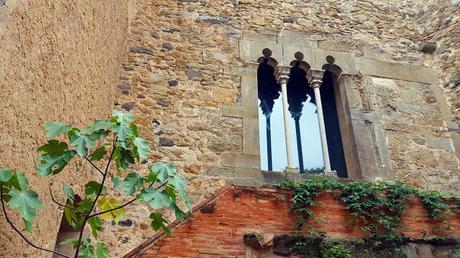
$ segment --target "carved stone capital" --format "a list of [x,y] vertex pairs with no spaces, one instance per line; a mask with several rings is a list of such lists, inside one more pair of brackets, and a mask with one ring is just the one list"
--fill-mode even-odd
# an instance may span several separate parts
[[312,88],[320,87],[323,81],[322,81],[324,73],[324,70],[316,70],[310,69],[307,74],[307,76],[306,76],[309,83]]
[[278,65],[275,70],[275,72],[276,78],[279,84],[287,83],[288,82],[291,68],[290,66],[282,66]]

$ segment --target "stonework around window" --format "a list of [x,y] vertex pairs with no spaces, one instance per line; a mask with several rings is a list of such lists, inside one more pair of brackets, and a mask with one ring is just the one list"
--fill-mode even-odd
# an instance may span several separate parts
[[[398,105],[396,115],[390,113],[384,99],[381,95],[395,87],[394,84],[410,85],[415,92],[423,88],[430,91],[437,99],[439,105],[432,107],[434,112],[441,112],[446,104],[437,89],[438,78],[433,70],[423,67],[405,64],[390,63],[369,58],[361,54],[327,42],[309,40],[307,35],[292,33],[278,36],[247,33],[240,39],[240,57],[244,62],[244,67],[227,72],[241,76],[240,101],[234,105],[225,105],[222,110],[223,116],[242,118],[243,128],[243,149],[241,153],[225,152],[221,154],[222,166],[232,171],[231,180],[251,184],[269,182],[278,177],[272,173],[261,173],[265,166],[261,166],[259,106],[257,72],[264,49],[269,49],[274,63],[278,67],[284,66],[290,69],[292,62],[296,60],[296,53],[302,53],[304,62],[308,64],[310,73],[315,72],[321,73],[334,72],[333,88],[337,115],[347,174],[340,176],[372,180],[386,179],[392,180],[404,177],[403,173],[395,167],[396,157],[392,146],[402,133],[399,129],[391,129],[402,124],[398,119],[400,109],[403,113],[418,112],[426,106],[410,104],[410,100],[395,99],[394,105]],[[422,126],[413,121],[415,130],[423,131]],[[332,56],[335,69],[330,69],[328,61]],[[293,172],[299,174],[298,163]]]

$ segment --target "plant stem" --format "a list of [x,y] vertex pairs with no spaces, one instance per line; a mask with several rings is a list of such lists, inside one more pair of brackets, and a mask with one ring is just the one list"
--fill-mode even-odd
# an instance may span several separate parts
[[86,160],[100,173],[103,177],[104,175],[104,174],[92,161],[85,156],[84,155],[85,160]]
[[73,207],[68,206],[58,202],[59,201],[56,201],[52,193],[51,189],[51,185],[50,184],[49,189],[50,196],[53,202],[57,204],[57,205],[61,207],[70,209],[76,212],[82,213],[81,212]]
[[104,186],[113,156],[116,149],[116,144],[117,138],[115,137],[113,142],[112,149],[111,153],[104,172],[101,184],[100,183],[101,186],[88,213],[86,214],[80,230],[79,237],[76,248],[75,256],[73,257],[78,258],[79,253],[82,239],[85,226],[101,194],[103,190]]
[[40,247],[36,245],[25,237],[16,227],[10,220],[7,213],[4,202],[3,197],[3,183],[0,183],[0,197],[3,213],[8,224],[12,227],[14,231],[20,235],[23,239],[25,241],[31,246],[39,250],[49,252],[58,255],[62,257],[71,258],[59,252]]

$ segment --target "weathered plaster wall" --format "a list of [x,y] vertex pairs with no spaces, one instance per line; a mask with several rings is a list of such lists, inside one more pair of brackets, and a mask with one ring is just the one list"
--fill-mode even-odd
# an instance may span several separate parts
[[[189,182],[189,190],[195,203],[210,195],[222,185],[222,178],[242,183],[258,183],[252,179],[263,177],[258,168],[257,128],[253,127],[258,115],[244,103],[247,96],[253,96],[256,89],[254,66],[242,56],[241,42],[248,38],[254,41],[266,39],[277,42],[286,41],[304,47],[312,47],[309,42],[314,42],[314,47],[324,52],[331,51],[353,57],[357,75],[350,91],[363,103],[356,103],[354,120],[366,127],[369,143],[357,133],[357,137],[381,158],[375,161],[390,178],[405,179],[420,186],[457,191],[459,165],[453,146],[453,139],[446,126],[453,114],[446,104],[446,97],[430,68],[420,68],[431,56],[420,52],[419,43],[422,39],[420,19],[424,14],[414,1],[304,1],[222,0],[218,1],[198,0],[151,0],[139,1],[129,40],[130,51],[122,69],[116,97],[116,106],[135,112],[143,132],[155,144],[157,155],[151,158],[174,161],[184,172]],[[119,226],[106,229],[113,245],[122,238],[123,244],[117,252],[136,245],[151,234],[145,227],[145,216],[133,213],[127,216],[132,219],[136,234],[117,233]],[[380,87],[378,79],[389,79],[389,86]],[[412,66],[394,65],[390,63],[404,63]],[[389,87],[390,92],[383,92]]]
[[[33,169],[37,146],[43,144],[45,139],[42,123],[49,121],[63,121],[81,126],[98,118],[108,117],[113,106],[113,98],[120,67],[125,53],[125,41],[128,30],[129,1],[98,1],[88,0],[76,1],[42,0],[27,1],[17,0],[0,1],[0,151],[0,167],[12,167],[27,173],[30,179],[32,187],[38,192],[43,201],[45,207],[39,214],[34,227],[34,233],[28,236],[38,245],[54,249],[56,234],[62,214],[51,202],[47,187],[50,180],[36,177]],[[46,257],[45,253],[39,253],[29,247],[8,227],[1,216],[0,221],[0,257]],[[74,185],[86,178],[95,176],[88,167],[73,163],[72,166],[55,178],[55,188],[61,192],[61,181]],[[65,197],[58,195],[59,200],[63,201]],[[17,223],[21,228],[22,221]]]

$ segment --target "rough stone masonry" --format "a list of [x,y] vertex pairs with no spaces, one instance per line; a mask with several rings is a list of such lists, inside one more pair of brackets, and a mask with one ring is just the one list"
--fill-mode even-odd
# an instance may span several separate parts
[[[0,160],[2,166],[18,166],[30,175],[34,172],[32,158],[34,149],[42,138],[40,124],[49,120],[83,123],[108,115],[113,106],[134,112],[137,116],[141,131],[155,146],[156,154],[150,159],[173,161],[188,179],[189,191],[195,203],[211,195],[227,181],[255,185],[267,182],[259,167],[257,115],[254,109],[255,78],[253,58],[262,53],[243,46],[288,45],[311,50],[312,55],[333,53],[339,66],[350,71],[344,78],[350,123],[350,133],[361,137],[346,138],[347,146],[356,146],[361,176],[372,180],[380,178],[402,179],[417,186],[458,193],[460,184],[459,77],[459,2],[454,0],[403,0],[399,1],[383,0],[333,1],[329,0],[163,0],[110,1],[104,5],[86,1],[70,4],[59,1],[35,1],[7,0],[0,3],[0,32],[1,46],[0,73],[2,104],[0,119],[4,134],[0,147],[1,156],[16,158]],[[147,222],[148,211],[135,205],[127,216],[130,221],[113,225],[108,222],[103,238],[108,241],[114,257],[119,257],[153,234]],[[60,214],[55,206],[41,213],[37,223],[39,228],[31,238],[48,247],[53,247],[56,233],[43,226],[50,222],[58,224]],[[0,236],[3,254],[20,251],[25,255],[36,254],[9,234]],[[41,196],[46,196],[46,183],[40,184],[33,178]],[[69,114],[84,112],[84,118],[72,121]],[[56,181],[67,181],[75,178],[60,178]],[[88,177],[88,168],[80,168]],[[44,197],[45,207],[51,201]],[[6,225],[1,225],[2,233]]]
[[[257,88],[247,81],[254,82],[254,62],[245,56],[245,49],[241,45],[282,44],[286,43],[311,48],[313,53],[321,51],[352,57],[355,69],[361,63],[362,70],[355,71],[354,84],[347,91],[353,121],[367,133],[355,141],[362,146],[368,145],[362,151],[375,153],[372,162],[363,165],[373,179],[384,178],[399,179],[424,188],[432,188],[448,192],[458,192],[460,183],[459,167],[458,98],[457,76],[459,59],[457,30],[459,26],[458,3],[454,1],[275,1],[223,1],[168,1],[139,1],[129,38],[130,52],[122,67],[119,84],[120,91],[115,100],[115,105],[135,112],[144,132],[156,147],[157,155],[151,158],[173,161],[184,172],[189,182],[189,190],[195,202],[209,196],[227,180],[247,184],[259,184],[265,182],[259,168],[257,129],[253,126],[258,117],[246,102]],[[119,247],[120,252],[134,246],[149,234],[138,230],[135,235],[129,234],[124,244]],[[133,213],[134,228],[140,229],[145,218]],[[425,44],[435,42],[436,51],[421,51]],[[114,246],[118,237],[111,237]],[[250,52],[249,57],[262,54]],[[143,54],[135,49],[144,49]]]

